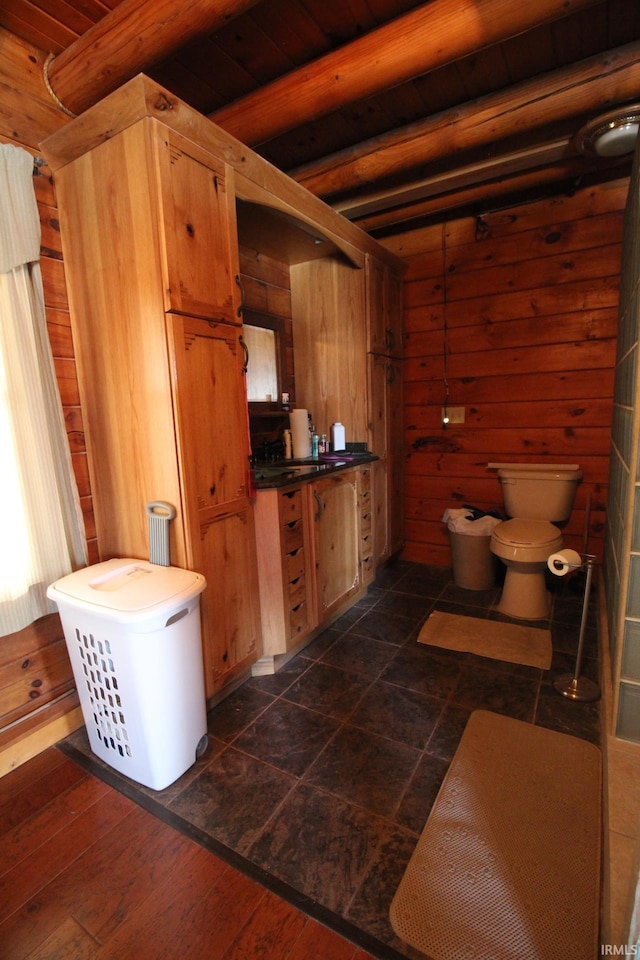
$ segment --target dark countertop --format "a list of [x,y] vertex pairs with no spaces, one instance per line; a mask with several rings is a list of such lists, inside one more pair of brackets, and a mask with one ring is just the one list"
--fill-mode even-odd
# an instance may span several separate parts
[[338,454],[331,454],[326,459],[321,456],[317,459],[302,459],[284,460],[257,465],[253,470],[255,488],[258,490],[282,487],[296,483],[309,481],[325,475],[375,461],[380,458],[371,453],[359,454],[346,453],[343,458]]

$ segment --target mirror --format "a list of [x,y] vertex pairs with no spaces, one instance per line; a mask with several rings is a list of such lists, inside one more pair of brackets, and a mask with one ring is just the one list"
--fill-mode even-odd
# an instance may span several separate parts
[[245,324],[243,328],[243,336],[249,352],[249,361],[246,378],[247,392],[247,398],[249,402],[277,402],[280,396],[278,374],[278,363],[277,336],[276,331],[272,329]]

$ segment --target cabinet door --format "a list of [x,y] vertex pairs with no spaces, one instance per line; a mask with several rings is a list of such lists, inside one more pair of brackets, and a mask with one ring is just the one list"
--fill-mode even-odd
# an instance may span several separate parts
[[206,576],[207,586],[202,596],[202,621],[206,695],[210,697],[235,676],[252,665],[262,654],[258,578],[255,551],[255,538],[252,512],[248,502],[243,509],[230,515],[220,515],[203,523],[200,529],[199,558],[199,570]]
[[160,163],[167,283],[166,294],[166,309],[191,315],[240,324],[237,299],[238,253],[233,198],[228,195],[224,164],[171,132],[163,130],[165,151]]
[[370,354],[369,359],[369,411],[370,415],[369,424],[369,449],[381,459],[386,459],[388,454],[389,424],[389,413],[388,406],[389,400],[388,383],[390,376],[390,359],[384,356]]
[[179,427],[178,440],[181,469],[192,529],[200,525],[193,511],[223,506],[246,497],[248,490],[249,464],[249,442],[243,369],[244,357],[237,328],[187,317],[169,315],[167,320],[173,368],[173,392]]
[[387,334],[386,338],[390,355],[397,358],[403,357],[404,353],[403,326],[403,278],[390,270],[387,275],[388,287],[386,314]]
[[369,437],[370,447],[381,459],[375,464],[374,503],[374,544],[376,568],[386,559],[400,550],[403,544],[404,463],[403,408],[403,377],[402,362],[392,357],[370,355],[369,366],[370,411],[371,415]]
[[361,585],[359,555],[359,522],[356,472],[350,470],[348,474],[339,474],[326,477],[314,483],[312,489],[312,501],[317,593],[318,617],[320,623],[359,590]]
[[369,351],[372,353],[398,357],[402,357],[402,278],[392,272],[388,266],[368,255],[366,264],[367,276],[367,310],[369,334]]
[[385,346],[385,269],[383,264],[371,256],[367,256],[366,265],[367,311],[369,338],[369,350],[373,353],[382,354],[386,353]]
[[398,553],[404,545],[404,468],[405,458],[403,424],[403,375],[402,364],[392,359],[389,365],[387,382],[388,394],[388,506],[389,540],[389,554],[393,555]]

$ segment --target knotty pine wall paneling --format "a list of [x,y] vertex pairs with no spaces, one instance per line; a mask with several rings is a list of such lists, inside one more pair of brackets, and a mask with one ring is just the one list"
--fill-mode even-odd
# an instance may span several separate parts
[[[627,178],[563,196],[419,229],[384,241],[394,252],[408,260],[404,292],[405,356],[405,388],[404,403],[406,464],[405,502],[407,559],[446,566],[450,564],[448,533],[442,518],[445,508],[471,504],[486,510],[502,509],[501,489],[495,474],[485,468],[488,461],[578,462],[584,474],[570,522],[564,531],[566,546],[582,550],[588,516],[588,551],[602,557],[610,447],[623,211],[628,187]],[[448,392],[448,405],[465,407],[465,423],[442,426],[441,413]]]
[[[46,736],[40,732],[47,723],[55,720],[58,736],[62,735],[61,716],[75,717],[79,714],[71,669],[58,616],[54,614],[42,618],[19,632],[0,638],[0,755],[6,756],[20,738],[30,737],[30,746],[0,763],[0,770],[29,757],[29,751],[38,751],[38,737],[42,737],[42,747],[47,743]],[[90,562],[96,562],[98,558],[81,409],[79,400],[54,186],[49,169],[46,165],[34,167],[34,184],[42,228],[41,261],[47,322],[74,468],[83,510]],[[39,157],[39,143],[69,120],[51,100],[42,78],[42,66],[46,56],[0,28],[0,142],[22,147],[35,157]]]

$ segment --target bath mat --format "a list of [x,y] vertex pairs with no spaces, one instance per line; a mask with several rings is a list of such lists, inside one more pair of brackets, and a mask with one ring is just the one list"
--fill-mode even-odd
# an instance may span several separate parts
[[422,628],[417,642],[457,651],[474,653],[480,656],[547,669],[551,667],[552,647],[550,631],[521,625],[433,611]]
[[583,960],[597,957],[599,908],[601,754],[596,746],[571,736],[483,710],[472,714],[423,831],[390,907],[390,920],[397,936],[433,960],[514,960]]

